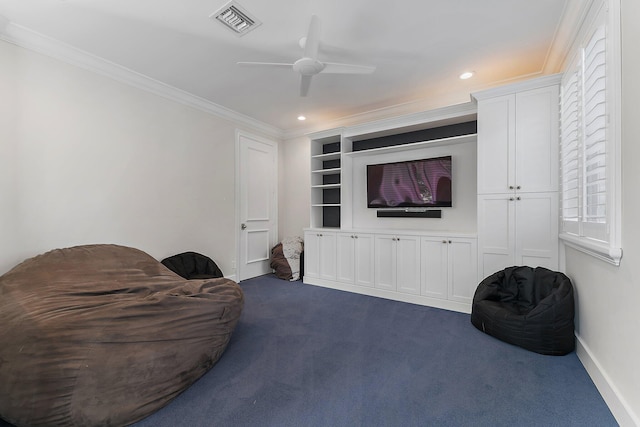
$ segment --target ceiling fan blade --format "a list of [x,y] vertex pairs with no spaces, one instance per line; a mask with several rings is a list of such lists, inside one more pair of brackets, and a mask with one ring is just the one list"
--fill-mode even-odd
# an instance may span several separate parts
[[312,76],[310,75],[301,75],[301,79],[300,94],[301,97],[306,97],[309,91]]
[[306,37],[304,48],[304,57],[315,59],[317,59],[318,52],[320,41],[320,33],[321,29],[320,20],[316,15],[311,16],[311,20],[307,36]]
[[237,65],[242,66],[251,66],[249,67],[257,66],[262,67],[283,68],[290,68],[294,65],[293,64],[283,63],[277,63],[257,62],[237,62]]
[[373,73],[376,69],[376,67],[372,66],[357,65],[351,64],[334,63],[328,62],[324,62],[325,67],[320,73],[335,74],[369,74]]

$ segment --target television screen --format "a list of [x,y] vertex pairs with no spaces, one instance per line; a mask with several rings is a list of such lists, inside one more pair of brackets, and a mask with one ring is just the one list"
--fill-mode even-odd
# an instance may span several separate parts
[[426,207],[452,207],[452,160],[451,156],[382,164],[367,165],[367,199],[369,208]]

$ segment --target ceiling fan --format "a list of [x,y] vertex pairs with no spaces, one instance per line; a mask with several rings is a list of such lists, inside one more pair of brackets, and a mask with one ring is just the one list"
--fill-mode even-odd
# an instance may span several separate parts
[[307,35],[300,40],[300,44],[304,50],[303,57],[292,63],[243,62],[236,63],[241,66],[253,66],[283,68],[291,68],[301,76],[300,96],[307,96],[309,89],[312,77],[317,74],[321,73],[334,74],[370,74],[374,72],[376,68],[371,66],[326,62],[322,62],[317,59],[320,42],[320,19],[313,14]]

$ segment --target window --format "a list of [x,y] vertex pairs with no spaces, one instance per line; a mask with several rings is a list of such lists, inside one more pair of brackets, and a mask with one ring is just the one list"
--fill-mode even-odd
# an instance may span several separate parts
[[560,117],[561,217],[561,239],[569,245],[619,266],[621,256],[620,241],[620,216],[619,177],[620,169],[618,128],[619,78],[619,38],[612,29],[619,30],[619,16],[615,22],[609,18],[615,16],[609,3],[616,3],[620,0],[608,2],[595,2],[578,39],[572,58],[567,67],[561,83]]

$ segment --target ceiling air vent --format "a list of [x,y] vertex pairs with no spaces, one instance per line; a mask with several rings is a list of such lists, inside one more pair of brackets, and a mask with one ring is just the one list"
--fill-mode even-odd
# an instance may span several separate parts
[[231,1],[217,11],[210,15],[210,18],[219,21],[234,32],[237,36],[243,36],[261,24],[261,22],[254,17],[235,1]]

